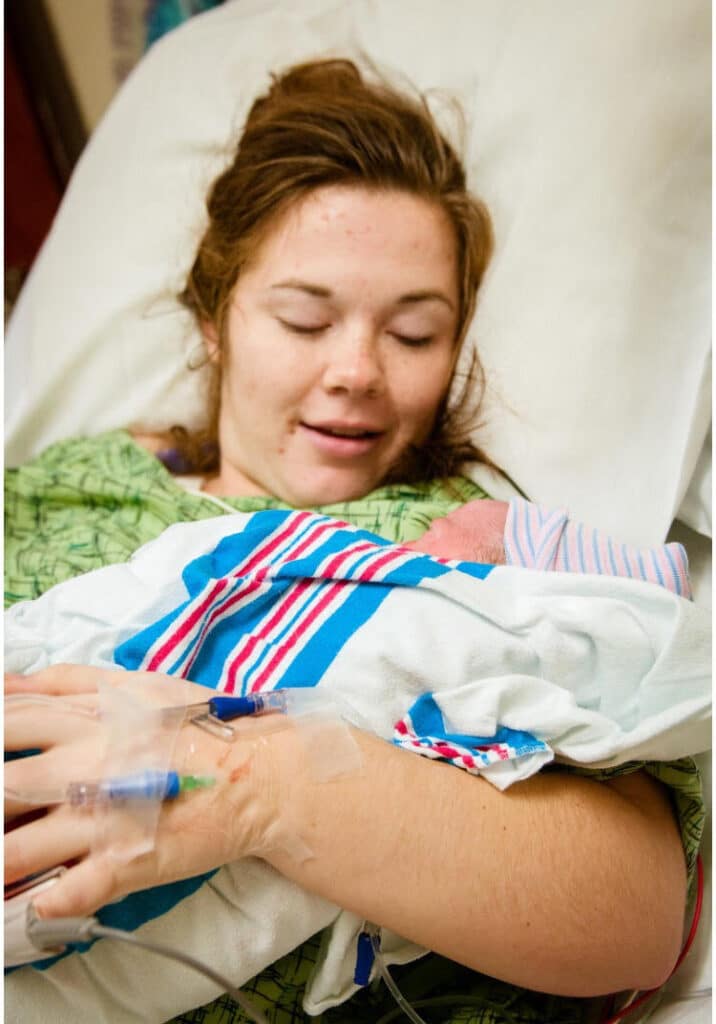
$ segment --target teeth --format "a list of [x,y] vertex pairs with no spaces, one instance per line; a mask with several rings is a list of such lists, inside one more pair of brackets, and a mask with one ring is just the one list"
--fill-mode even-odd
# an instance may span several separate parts
[[361,437],[370,436],[373,432],[362,430],[341,429],[325,428],[319,428],[325,433],[340,437]]

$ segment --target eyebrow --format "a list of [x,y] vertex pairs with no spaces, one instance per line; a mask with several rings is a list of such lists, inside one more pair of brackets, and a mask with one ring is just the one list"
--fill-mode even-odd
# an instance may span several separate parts
[[275,284],[271,286],[271,290],[282,289],[287,289],[298,290],[317,297],[328,298],[332,297],[332,292],[328,288],[306,282],[296,279],[289,279],[289,280]]
[[451,311],[454,309],[453,304],[445,294],[439,291],[422,290],[409,293],[400,297],[398,304],[409,304],[427,301],[439,301],[447,305]]
[[[281,289],[297,290],[316,297],[325,298],[333,298],[333,293],[329,288],[297,279],[290,279],[270,286],[272,290]],[[444,303],[453,312],[454,306],[450,299],[441,291],[429,290],[420,290],[407,293],[397,300],[397,305],[407,305],[427,301],[438,301]]]

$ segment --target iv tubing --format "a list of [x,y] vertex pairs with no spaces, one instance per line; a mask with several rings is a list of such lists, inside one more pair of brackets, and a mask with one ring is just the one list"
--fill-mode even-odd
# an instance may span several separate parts
[[380,931],[375,925],[366,925],[366,930],[370,936],[371,944],[375,958],[375,963],[382,979],[399,1007],[414,1024],[428,1024],[425,1020],[417,1013],[403,995],[390,974],[381,952],[380,943]]

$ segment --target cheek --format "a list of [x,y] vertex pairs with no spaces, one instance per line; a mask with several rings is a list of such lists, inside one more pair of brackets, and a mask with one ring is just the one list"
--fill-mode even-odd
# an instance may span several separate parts
[[282,406],[291,401],[301,390],[306,372],[305,364],[297,363],[291,352],[274,344],[269,334],[258,343],[253,342],[236,348],[232,355],[231,363],[224,373],[224,382],[225,393],[231,393],[247,406],[251,406],[254,412]]
[[432,425],[437,409],[449,386],[451,362],[450,355],[426,361],[421,365],[416,363],[404,368],[397,378],[400,382],[400,395],[399,404],[404,417],[411,425],[415,434],[427,433]]

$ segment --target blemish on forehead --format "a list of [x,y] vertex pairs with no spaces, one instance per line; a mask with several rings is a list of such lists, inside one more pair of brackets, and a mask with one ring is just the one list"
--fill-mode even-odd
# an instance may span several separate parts
[[361,191],[350,187],[326,186],[325,188],[309,194],[301,204],[302,209],[312,205],[320,209],[319,219],[326,224],[336,224],[351,219],[353,211],[350,206],[346,206],[346,199],[355,195]]

